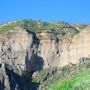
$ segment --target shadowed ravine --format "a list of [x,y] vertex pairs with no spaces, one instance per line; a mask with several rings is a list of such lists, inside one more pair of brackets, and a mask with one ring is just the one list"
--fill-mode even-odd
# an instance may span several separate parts
[[[29,58],[30,52],[29,51],[31,50],[27,50],[25,58],[25,63],[26,67],[25,71],[21,71],[22,73],[22,75],[20,75],[15,72],[14,73],[14,69],[10,70],[7,66],[6,64],[5,66],[5,70],[7,77],[8,75],[10,86],[10,90],[37,90],[39,86],[39,83],[36,83],[32,82],[32,74],[37,71],[39,71],[43,69],[43,64],[44,60],[41,58],[43,57],[37,56],[37,52],[35,50],[34,52],[33,46],[38,49],[39,41],[39,40],[34,33],[32,33],[33,37],[33,42],[31,46],[30,47],[32,51],[33,49],[32,53],[33,51],[31,58]],[[4,81],[3,81],[1,82],[0,83],[0,90],[4,90],[6,87],[4,85]],[[32,32],[26,31],[30,34]]]

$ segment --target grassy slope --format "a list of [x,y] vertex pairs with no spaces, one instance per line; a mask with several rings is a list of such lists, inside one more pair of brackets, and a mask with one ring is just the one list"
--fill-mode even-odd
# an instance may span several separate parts
[[[78,82],[82,84],[83,84],[82,82],[90,80],[90,76],[89,78],[90,72],[90,59],[88,58],[86,58],[86,61],[82,64],[78,65],[80,66],[76,65],[73,65],[73,67],[67,66],[63,67],[60,71],[52,69],[44,70],[43,70],[38,73],[37,74],[33,79],[32,77],[32,81],[35,82],[40,82],[42,83],[43,81],[43,85],[40,86],[40,90],[70,90],[71,87],[71,90],[74,90],[73,88],[74,88],[73,84],[75,85],[76,83],[76,86]],[[83,89],[82,90],[84,89],[85,90],[85,89],[89,84],[90,86],[90,82],[89,81],[88,85],[83,85],[85,86],[81,88]],[[43,80],[47,77],[47,73],[50,77],[48,77],[46,81]],[[75,90],[79,90],[81,89],[78,89],[82,87],[79,87],[76,89]],[[52,76],[52,72],[54,71],[54,73]]]
[[18,20],[17,22],[16,22],[9,24],[6,25],[0,28],[0,33],[3,33],[9,30],[11,30],[20,25]]
[[59,83],[53,86],[51,86],[53,87],[48,90],[90,90],[90,59],[88,58],[87,57],[84,63],[79,65],[80,66],[75,65],[71,68],[70,68],[67,66],[63,67],[64,71],[63,69],[64,73],[63,71],[61,74],[63,78],[57,82],[59,82]]
[[83,72],[79,73],[79,75],[78,75],[74,78],[70,80],[65,80],[61,82],[55,87],[54,87],[49,90],[90,90],[90,67],[89,69]]
[[[64,22],[47,22],[49,23],[39,21],[25,20],[19,20],[21,21],[17,21],[13,23],[8,24],[0,28],[0,33],[7,32],[5,31],[11,30],[18,26],[19,26],[32,32],[38,33],[36,32],[42,32],[46,30],[48,31],[48,30],[52,32],[54,33],[49,33],[52,38],[53,36],[56,37],[58,35],[62,35],[59,37],[63,36],[62,37],[68,38],[73,36],[80,32],[79,30],[78,30],[74,27]],[[83,28],[82,29],[83,31]]]

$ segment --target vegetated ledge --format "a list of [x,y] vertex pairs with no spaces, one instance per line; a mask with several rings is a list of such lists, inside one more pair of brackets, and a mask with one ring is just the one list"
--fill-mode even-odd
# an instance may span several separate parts
[[[63,89],[68,90],[71,88],[76,90],[78,90],[80,89],[81,90],[80,88],[81,86],[82,90],[85,90],[86,90],[86,87],[90,88],[90,78],[86,78],[89,77],[90,71],[90,58],[81,58],[79,63],[77,64],[72,64],[72,66],[67,65],[60,69],[58,68],[56,68],[52,67],[54,68],[49,68],[45,70],[44,70],[34,73],[32,80],[34,82],[40,82],[39,90],[45,90],[43,89],[48,90],[65,90]],[[84,83],[83,83],[79,81],[82,80],[85,81],[86,80],[89,79],[89,83],[85,86],[84,87]],[[78,83],[78,81],[80,82],[80,86],[75,86],[76,83]],[[74,83],[73,80],[76,80]],[[79,80],[77,78],[81,79]],[[81,85],[82,83],[83,85]],[[81,78],[80,77],[81,75]],[[84,76],[84,79],[83,78]]]
[[43,33],[47,33],[48,37],[54,39],[52,38],[61,37],[64,39],[72,38],[73,36],[77,34],[81,31],[85,29],[88,25],[87,25],[80,24],[82,25],[77,24],[79,25],[75,24],[77,25],[72,24],[68,24],[64,22],[43,22],[39,21],[27,20],[19,20],[21,21],[10,22],[0,25],[0,32],[1,34],[9,30],[12,30],[16,27],[20,27],[25,29],[36,34],[39,39],[43,39],[44,35],[41,34]]

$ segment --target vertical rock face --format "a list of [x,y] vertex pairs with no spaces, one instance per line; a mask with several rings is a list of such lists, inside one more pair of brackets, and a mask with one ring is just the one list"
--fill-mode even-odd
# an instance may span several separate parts
[[71,43],[69,47],[69,61],[73,63],[77,63],[80,58],[85,57],[90,57],[90,28],[89,27],[87,28],[77,35],[71,40]]
[[55,65],[59,66],[56,64],[60,61],[59,57],[60,59],[60,52],[61,54],[60,49],[59,42],[56,41],[58,40],[41,40],[40,43],[38,51],[38,55],[42,57],[43,57],[44,61],[44,68],[52,67],[53,66],[57,66]]
[[34,55],[35,57],[36,52],[33,53],[33,52],[35,48],[33,45],[33,36],[26,31],[18,27],[19,28],[17,28],[14,30],[12,30],[3,34],[2,37],[3,37],[0,42],[1,42],[0,45],[0,61],[6,64],[8,64],[14,67],[14,66],[21,70],[25,71],[27,67],[26,64],[28,64],[29,60],[32,64],[33,63],[35,62],[34,57],[35,59]]
[[5,69],[4,64],[0,64],[0,90],[10,90],[10,85],[8,75],[6,73]]
[[65,40],[60,40],[60,38],[61,37],[52,39],[48,37],[47,33],[45,32],[42,34],[41,32],[42,37],[46,37],[42,39],[38,39],[36,35],[35,34],[22,29],[18,27],[13,30],[7,32],[1,35],[0,36],[0,62],[11,65],[12,66],[17,68],[22,71],[32,72],[30,71],[45,69],[51,67],[62,67],[66,65],[71,63],[73,64],[78,63],[80,58],[83,57],[89,57],[90,55],[90,44],[89,46],[90,37],[89,39],[90,33],[90,29],[89,27],[87,28],[83,31],[75,36],[71,39]]
[[[23,29],[19,27],[16,27],[15,29],[8,31],[2,34],[0,34],[0,63],[2,63],[9,66],[10,70],[7,68],[6,70],[2,64],[0,67],[0,88],[7,90],[20,90],[18,89],[25,90],[30,90],[28,87],[27,82],[31,84],[32,86],[31,79],[32,75],[30,77],[29,82],[27,78],[26,78],[28,74],[32,74],[35,71],[36,71],[49,68],[52,67],[58,67],[60,68],[66,65],[70,64],[74,64],[79,63],[79,59],[83,57],[90,57],[90,27],[88,27],[84,30],[70,39],[60,39],[62,38],[61,36],[57,37],[50,38],[49,35],[52,35],[53,31],[52,33],[49,32],[33,33],[29,31]],[[41,40],[38,36],[39,34],[42,38]],[[63,36],[65,34],[64,32]],[[16,71],[13,71],[14,70]]]
[[83,57],[90,57],[90,29],[88,26],[87,28],[72,38],[67,40],[60,40],[60,38],[56,39],[53,40],[49,39],[40,40],[40,43],[38,51],[38,55],[42,57],[43,57],[44,61],[44,68],[48,68],[49,66],[62,67],[69,64],[74,64],[79,63],[79,59]]

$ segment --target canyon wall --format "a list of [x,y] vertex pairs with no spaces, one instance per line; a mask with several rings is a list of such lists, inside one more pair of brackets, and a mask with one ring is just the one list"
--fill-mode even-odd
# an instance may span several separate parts
[[40,70],[45,69],[51,67],[59,67],[59,68],[69,64],[74,64],[79,63],[79,59],[83,57],[89,57],[90,55],[90,28],[88,27],[84,30],[79,33],[72,38],[63,40],[61,40],[61,37],[60,37],[53,39],[48,38],[48,33],[46,32],[42,33],[38,33],[43,37],[47,37],[46,38],[40,39],[37,38],[37,34],[34,34],[30,32],[19,27],[18,27],[13,30],[11,30],[0,35],[0,62],[3,63],[8,64],[19,69],[20,70],[30,72],[36,70]]

